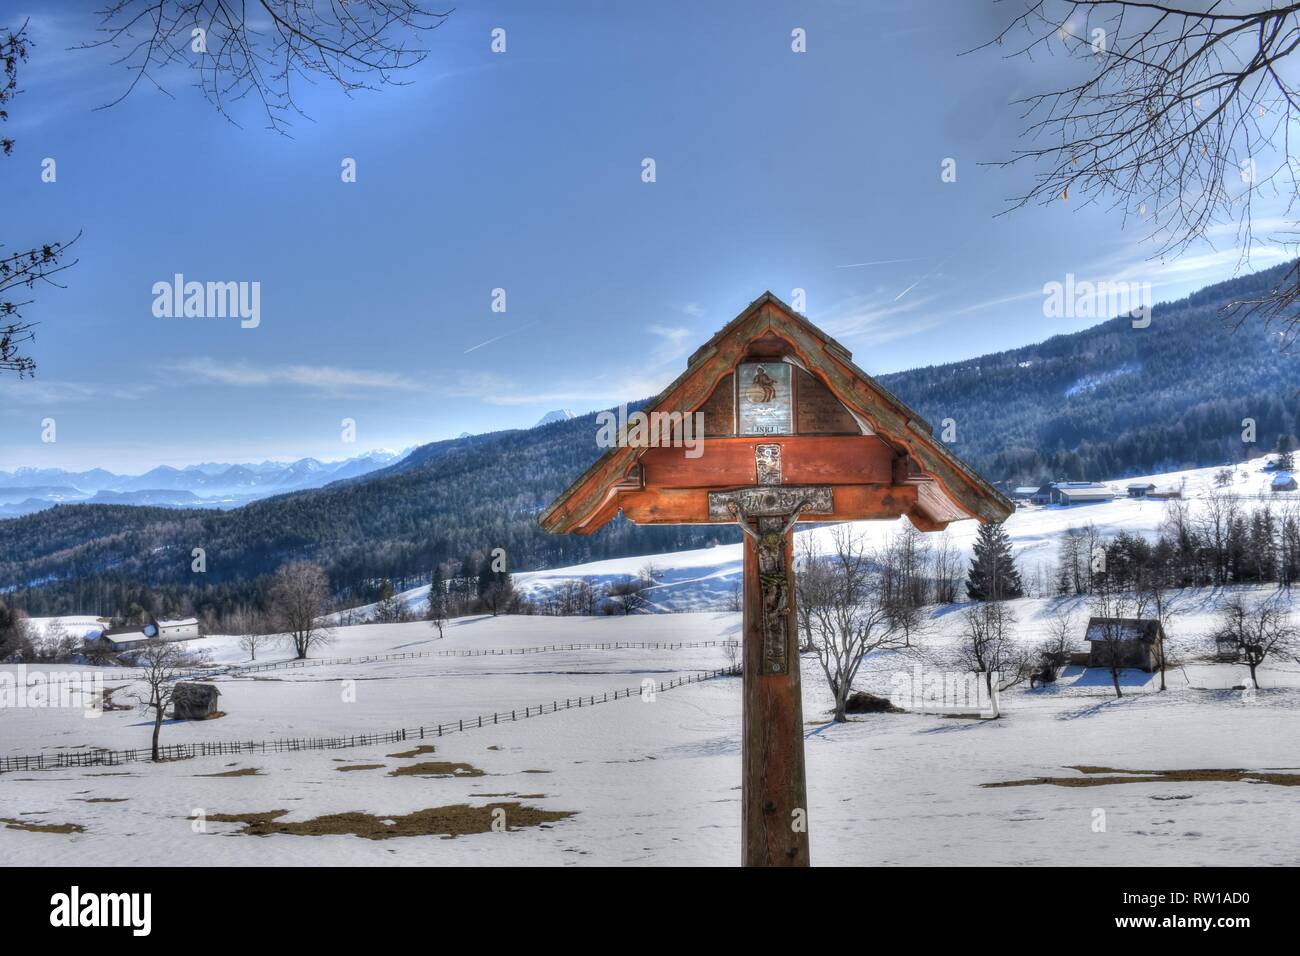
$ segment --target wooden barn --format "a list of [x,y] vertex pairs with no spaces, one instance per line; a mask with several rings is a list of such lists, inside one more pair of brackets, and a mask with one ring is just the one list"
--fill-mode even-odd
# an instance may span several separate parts
[[174,718],[180,720],[206,720],[218,714],[217,703],[221,692],[211,683],[191,682],[177,682],[174,688],[172,699]]
[[1164,635],[1160,622],[1152,619],[1095,617],[1090,618],[1084,639],[1089,643],[1088,666],[1109,667],[1114,657],[1120,667],[1131,667],[1150,672],[1159,667]]

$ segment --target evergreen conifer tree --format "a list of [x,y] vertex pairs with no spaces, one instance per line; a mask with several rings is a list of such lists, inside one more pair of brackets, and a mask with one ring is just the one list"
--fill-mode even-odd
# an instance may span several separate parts
[[980,526],[974,546],[966,586],[968,596],[973,600],[982,601],[1012,599],[1023,597],[1023,587],[1012,554],[1010,541],[1000,523],[989,523]]

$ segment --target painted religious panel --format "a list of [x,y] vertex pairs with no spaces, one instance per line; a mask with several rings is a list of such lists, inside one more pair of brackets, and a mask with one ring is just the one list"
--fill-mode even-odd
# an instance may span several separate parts
[[781,361],[744,363],[737,367],[738,385],[738,431],[740,435],[792,434],[793,430],[793,414],[791,366]]

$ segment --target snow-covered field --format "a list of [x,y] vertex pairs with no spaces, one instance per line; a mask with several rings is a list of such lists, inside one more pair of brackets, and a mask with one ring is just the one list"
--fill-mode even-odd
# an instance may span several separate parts
[[[1269,486],[1275,473],[1263,469],[1272,456],[1264,456],[1238,465],[1232,471],[1232,485],[1218,489],[1214,481],[1223,466],[1135,477],[1106,483],[1119,496],[1113,502],[1074,506],[1022,505],[1003,525],[1011,539],[1022,575],[1028,581],[1040,568],[1054,566],[1058,543],[1062,532],[1092,523],[1105,538],[1124,530],[1153,538],[1165,516],[1166,501],[1126,498],[1127,484],[1149,482],[1161,490],[1177,489],[1194,509],[1198,498],[1213,491],[1238,495],[1245,510],[1266,504],[1277,507],[1300,501],[1300,492],[1272,493]],[[655,556],[622,558],[514,575],[517,590],[537,598],[571,580],[582,579],[597,587],[636,576],[649,560],[658,571],[657,584],[646,592],[653,611],[687,611],[706,607],[724,609],[731,607],[733,590],[741,579],[741,545],[735,544]],[[873,547],[882,547],[907,519],[858,523],[853,526]],[[946,530],[955,548],[966,557],[979,527],[973,520],[954,523]],[[810,536],[814,547],[825,552],[829,543],[830,528],[821,527],[796,531],[796,554],[801,552]],[[406,592],[407,603],[418,610],[428,597],[424,588]]]
[[[422,742],[0,774],[0,819],[23,825],[78,824],[83,832],[33,832],[0,822],[0,864],[427,864],[734,864],[739,861],[740,679],[721,678],[660,693],[475,729],[429,741],[436,753],[399,757]],[[1267,781],[1154,780],[1086,787],[1045,784],[989,788],[981,785],[1043,777],[1082,779],[1076,765],[1131,771],[1241,769],[1300,772],[1300,665],[1287,661],[1261,672],[1261,689],[1251,695],[1229,689],[1245,677],[1240,667],[1196,663],[1219,596],[1207,591],[1182,594],[1171,649],[1189,664],[1169,672],[1169,692],[1155,693],[1147,674],[1126,673],[1124,699],[1111,698],[1104,674],[1074,668],[1050,691],[1007,691],[997,722],[917,714],[863,716],[841,726],[826,723],[830,700],[814,658],[803,657],[811,851],[816,864],[1300,864],[1299,790]],[[713,649],[609,649],[323,665],[217,677],[224,718],[165,725],[163,743],[374,732],[589,695],[725,665],[724,651]],[[524,648],[573,643],[718,641],[737,637],[740,617],[727,612],[607,618],[468,618],[455,621],[440,642],[426,623],[343,627],[321,657],[354,657],[435,650]],[[575,814],[543,825],[457,836],[401,836],[377,840],[350,835],[244,835],[242,824],[192,820],[197,815],[287,811],[280,821],[295,822],[356,810],[386,817],[460,804],[482,807],[503,802]],[[151,727],[140,711],[113,711],[88,719],[78,708],[0,710],[0,754],[147,746]],[[870,657],[857,685],[888,694],[896,674],[944,665],[958,633],[956,612],[936,609],[922,650]],[[1034,641],[1055,601],[1015,601],[1020,635]],[[466,764],[483,775],[390,776],[395,769],[428,760]],[[225,665],[243,661],[234,638],[214,637],[202,642]],[[255,776],[203,776],[254,769]],[[1270,589],[1254,589],[1251,599],[1269,599]]]

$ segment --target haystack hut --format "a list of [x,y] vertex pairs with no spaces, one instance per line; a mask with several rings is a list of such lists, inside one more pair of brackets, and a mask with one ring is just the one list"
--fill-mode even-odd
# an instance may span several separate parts
[[217,703],[221,692],[211,683],[189,682],[178,682],[174,688],[172,700],[175,720],[202,720],[210,718],[217,713]]

